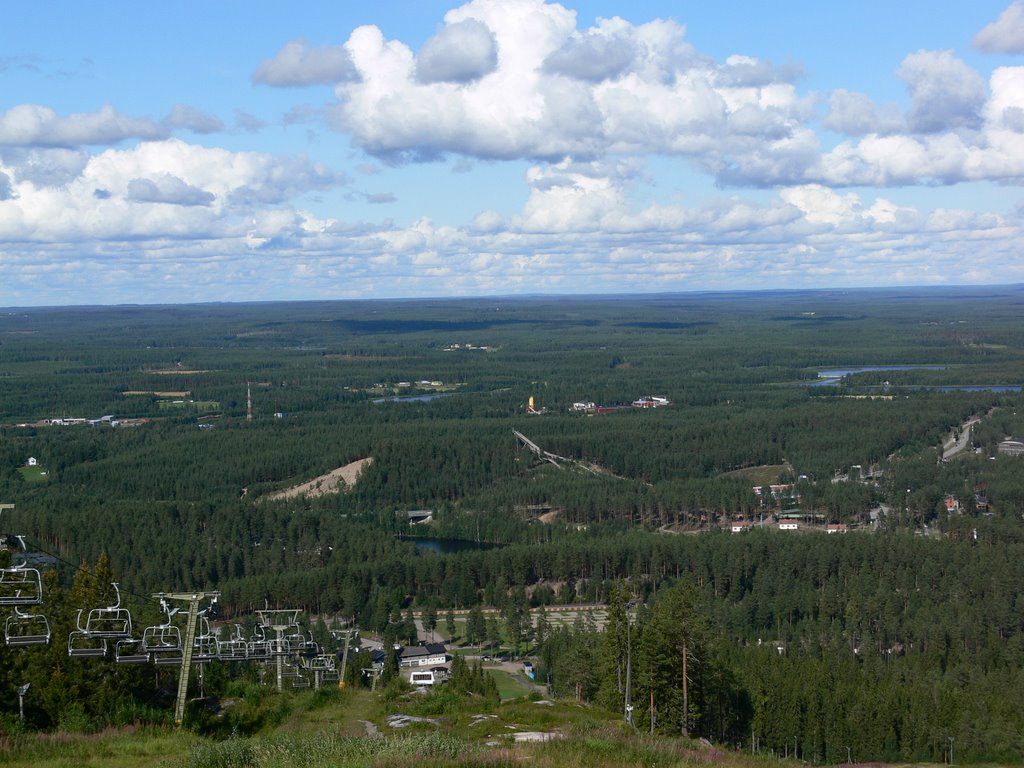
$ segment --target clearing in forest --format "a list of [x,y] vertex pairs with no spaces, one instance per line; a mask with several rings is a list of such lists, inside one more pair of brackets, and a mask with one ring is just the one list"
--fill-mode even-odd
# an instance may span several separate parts
[[372,457],[358,460],[301,484],[268,494],[264,497],[270,500],[278,500],[294,498],[300,496],[317,497],[332,493],[339,492],[354,484],[365,467],[372,463]]
[[749,467],[724,473],[721,475],[725,477],[736,476],[745,476],[751,481],[752,485],[761,486],[778,483],[780,476],[784,473],[793,473],[793,468],[787,464],[780,465],[764,465],[753,467]]

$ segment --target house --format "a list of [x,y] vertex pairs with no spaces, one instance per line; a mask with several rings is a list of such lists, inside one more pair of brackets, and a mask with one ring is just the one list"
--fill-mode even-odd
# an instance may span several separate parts
[[744,522],[734,522],[731,526],[731,532],[735,534],[736,533],[743,533],[749,529],[749,525]]
[[422,643],[418,645],[399,648],[398,658],[400,667],[429,667],[445,665],[449,659],[444,643]]
[[954,495],[946,495],[944,499],[944,507],[947,513],[960,512],[961,508],[959,500]]
[[666,406],[670,404],[670,401],[666,398],[662,396],[646,396],[632,402],[632,407],[637,408],[656,408]]
[[[433,511],[426,509],[420,509],[418,510],[409,510],[405,512],[410,525],[415,525],[429,523],[433,522]],[[396,514],[401,514],[400,512]]]
[[845,524],[828,524],[826,527],[826,533],[831,534],[844,534],[848,532],[848,526]]
[[409,680],[411,685],[419,687],[431,686],[445,681],[448,677],[447,670],[443,668],[419,670],[412,671]]
[[29,457],[26,462],[26,466],[30,467],[34,467],[38,465],[38,460],[34,457]]
[[799,522],[792,520],[784,520],[778,523],[778,527],[780,531],[795,530],[799,530]]

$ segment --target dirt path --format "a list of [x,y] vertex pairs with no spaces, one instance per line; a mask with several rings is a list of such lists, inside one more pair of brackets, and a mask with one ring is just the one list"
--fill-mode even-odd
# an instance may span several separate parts
[[278,500],[294,498],[301,496],[316,497],[338,492],[354,484],[363,470],[372,463],[373,459],[369,457],[351,463],[299,485],[268,494],[264,498],[271,500]]

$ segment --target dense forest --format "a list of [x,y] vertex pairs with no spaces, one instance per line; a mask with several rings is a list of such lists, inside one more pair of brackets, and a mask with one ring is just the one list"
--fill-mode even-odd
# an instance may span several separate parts
[[[494,608],[529,629],[548,606],[585,601],[609,605],[609,625],[521,631],[557,693],[621,711],[625,705],[624,635],[637,655],[630,691],[635,725],[824,762],[858,759],[942,760],[953,739],[961,759],[1019,759],[1024,753],[1023,685],[1024,458],[999,451],[1001,441],[1023,434],[1024,288],[749,293],[617,297],[24,309],[0,312],[0,503],[0,531],[25,535],[31,552],[54,565],[45,572],[61,631],[114,580],[150,616],[149,594],[160,591],[218,589],[226,621],[268,605],[300,608],[308,615],[352,618],[367,631],[392,632],[403,611]],[[38,713],[38,727],[111,713],[129,700],[149,707],[156,671],[119,671],[105,690],[119,702],[84,703],[100,678],[76,681]],[[2,649],[5,713],[23,673],[38,680],[61,653],[57,638],[52,649]],[[362,472],[333,491],[275,495],[356,461]],[[465,544],[438,552],[417,545],[424,539]],[[409,524],[414,510],[430,522]]]

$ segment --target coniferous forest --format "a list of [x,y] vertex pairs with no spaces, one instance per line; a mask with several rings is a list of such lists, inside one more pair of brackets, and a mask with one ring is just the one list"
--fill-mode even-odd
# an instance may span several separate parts
[[[363,631],[394,639],[410,613],[495,611],[510,649],[530,654],[554,695],[629,715],[636,728],[824,763],[876,760],[945,761],[1011,761],[1024,757],[1024,463],[1006,441],[1024,435],[1024,287],[317,303],[7,309],[0,312],[0,503],[0,532],[23,535],[30,555],[42,568],[53,638],[47,647],[0,649],[0,724],[18,718],[17,686],[30,680],[37,692],[27,716],[35,729],[126,722],[167,705],[153,696],[167,670],[82,663],[65,652],[79,609],[111,604],[116,580],[124,603],[151,623],[160,620],[152,593],[217,589],[225,624],[266,608],[300,608],[308,617],[352,619]],[[549,626],[544,614],[562,604],[601,604],[603,621]],[[205,684],[215,690],[233,672],[211,666]],[[8,568],[24,555],[8,546]],[[327,473],[353,467],[340,483]]]

